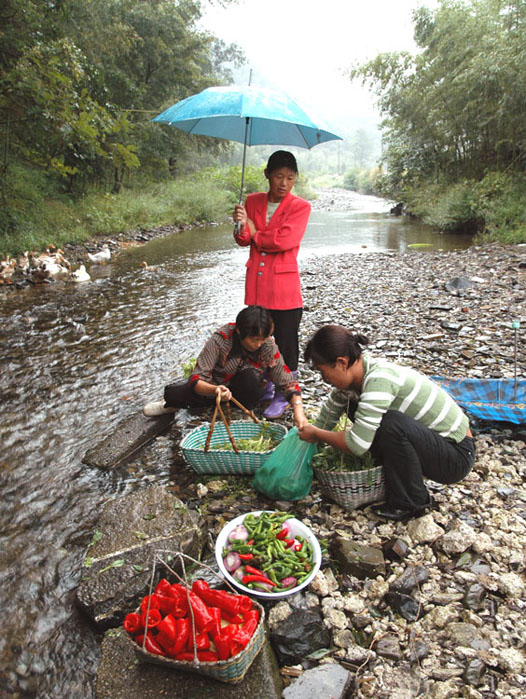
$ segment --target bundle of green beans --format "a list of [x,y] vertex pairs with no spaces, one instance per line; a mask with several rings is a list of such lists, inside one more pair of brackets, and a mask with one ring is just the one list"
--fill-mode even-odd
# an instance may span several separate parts
[[[248,533],[248,538],[244,540],[234,540],[228,549],[224,548],[223,557],[230,551],[234,551],[242,555],[244,561],[248,560],[251,566],[255,566],[274,583],[271,592],[282,592],[298,586],[311,575],[314,564],[314,554],[312,545],[306,537],[292,534],[286,523],[294,515],[277,512],[264,512],[259,515],[251,513],[246,515],[242,523]],[[257,581],[246,584],[250,589],[261,589]],[[293,578],[296,580],[287,583],[287,578]]]
[[[260,433],[253,437],[245,439],[236,439],[236,445],[241,451],[266,452],[275,448],[281,442],[281,436],[277,436],[268,423],[262,421]],[[210,450],[225,450],[234,451],[231,442],[227,442],[211,446]]]
[[313,457],[313,466],[327,471],[338,472],[367,470],[373,468],[377,465],[369,451],[362,456],[358,456],[340,451],[330,446],[326,446]]

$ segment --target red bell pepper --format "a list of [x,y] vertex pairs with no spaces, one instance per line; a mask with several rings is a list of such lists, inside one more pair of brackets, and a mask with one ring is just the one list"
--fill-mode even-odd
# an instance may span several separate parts
[[141,619],[140,615],[136,613],[130,613],[126,615],[123,624],[123,626],[126,631],[131,634],[136,634],[139,632],[144,630],[144,626]]
[[172,611],[174,606],[175,598],[166,594],[156,593],[155,597],[159,603],[159,609],[162,615],[170,614]]

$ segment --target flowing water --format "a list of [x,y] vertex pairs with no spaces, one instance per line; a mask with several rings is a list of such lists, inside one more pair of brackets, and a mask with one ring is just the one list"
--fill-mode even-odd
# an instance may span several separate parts
[[[5,294],[0,297],[2,436],[0,459],[1,526],[0,535],[0,605],[3,623],[0,638],[0,696],[92,698],[100,643],[89,624],[75,608],[74,598],[83,559],[101,508],[108,500],[150,481],[166,483],[170,475],[162,471],[145,474],[124,470],[107,474],[82,464],[82,456],[124,420],[137,412],[145,401],[159,396],[163,386],[189,357],[196,355],[212,329],[233,318],[243,306],[244,265],[248,251],[233,245],[231,224],[197,229],[150,241],[145,247],[124,249],[107,267],[92,268],[93,280],[85,283],[56,283]],[[426,226],[388,215],[389,203],[373,197],[353,195],[352,208],[345,211],[313,211],[302,246],[299,262],[313,256],[392,250],[404,251],[413,243],[429,245],[414,252],[423,255],[427,249],[468,247],[468,237],[438,235]],[[144,259],[150,268],[139,266]]]

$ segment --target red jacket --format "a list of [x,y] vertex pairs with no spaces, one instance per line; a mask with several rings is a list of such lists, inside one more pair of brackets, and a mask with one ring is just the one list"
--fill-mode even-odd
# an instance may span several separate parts
[[246,264],[245,305],[259,305],[271,310],[286,310],[303,307],[297,259],[300,244],[306,229],[311,208],[309,202],[289,193],[280,204],[267,225],[266,220],[268,193],[248,194],[245,205],[248,216],[255,224],[256,233],[252,240],[247,226],[234,238],[240,246],[250,246],[250,256]]

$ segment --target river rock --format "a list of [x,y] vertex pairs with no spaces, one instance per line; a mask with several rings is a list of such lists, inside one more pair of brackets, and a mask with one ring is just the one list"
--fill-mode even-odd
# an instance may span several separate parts
[[314,651],[329,645],[330,641],[330,633],[322,622],[322,617],[319,611],[309,610],[296,610],[285,619],[274,626],[270,633],[270,640],[281,664],[294,664],[300,662],[307,656]]
[[474,542],[477,536],[475,530],[470,526],[461,521],[457,521],[450,530],[443,535],[440,542],[442,548],[447,554],[462,553],[468,549]]
[[[125,614],[133,610],[148,591],[151,577],[153,557],[156,551],[162,551],[162,558],[168,562],[170,552],[181,552],[197,559],[201,551],[203,540],[203,523],[196,512],[188,509],[181,501],[159,486],[151,486],[112,501],[104,508],[98,521],[92,542],[88,549],[83,565],[83,576],[77,590],[76,597],[78,604],[101,629],[120,624]],[[165,567],[158,563],[156,570],[157,579],[167,574]]]
[[201,699],[212,696],[217,699],[280,699],[282,691],[282,683],[274,654],[266,641],[240,684],[229,684],[196,673],[181,671],[137,660],[132,647],[126,638],[124,630],[109,630],[103,639],[96,686],[96,699],[159,699],[159,697],[169,697],[175,699]]
[[379,575],[385,575],[385,561],[381,550],[370,546],[364,545],[343,537],[336,537],[332,542],[331,550],[335,558],[339,563],[342,572],[360,579],[373,578]]
[[429,579],[429,573],[428,569],[422,566],[416,565],[407,568],[402,575],[395,579],[389,586],[390,591],[397,592],[408,595],[417,587],[419,587]]
[[444,534],[444,529],[435,522],[432,514],[428,514],[409,522],[407,528],[408,533],[414,541],[421,544],[435,541],[437,539]]
[[351,673],[340,665],[336,663],[328,663],[308,670],[304,673],[288,687],[284,690],[282,695],[283,699],[318,699],[330,697],[332,699],[344,699],[351,684]]

